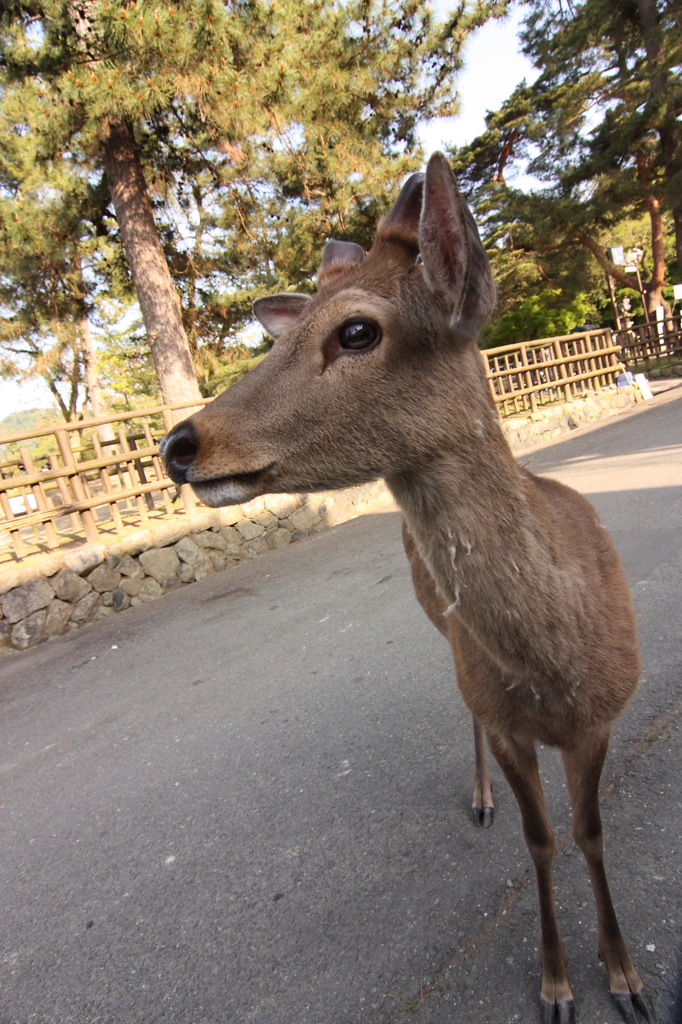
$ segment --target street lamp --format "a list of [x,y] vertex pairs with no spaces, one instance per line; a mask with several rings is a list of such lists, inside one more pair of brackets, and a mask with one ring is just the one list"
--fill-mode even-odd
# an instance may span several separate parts
[[640,292],[642,299],[644,314],[647,324],[650,322],[649,314],[646,303],[644,299],[644,293],[639,266],[642,260],[644,253],[642,249],[638,247],[634,247],[625,254],[626,264],[624,267],[625,272],[636,272]]
[[[607,250],[608,257],[615,266],[622,266],[624,271],[628,273],[636,273],[646,322],[650,324],[650,318],[644,296],[644,291],[639,267],[645,251],[638,247],[633,247],[626,253],[623,246],[614,246]],[[611,277],[607,274],[611,299],[616,319],[617,326],[619,326],[619,319],[616,308],[615,291]]]
[[[644,250],[636,246],[626,252],[624,246],[614,246],[606,250],[609,260],[616,266],[622,266],[626,273],[636,273],[639,292],[642,298],[642,306],[646,323],[650,325],[649,313],[644,300],[644,287],[642,283],[642,276],[638,269],[644,255]],[[615,311],[615,294],[609,273],[608,278],[608,288],[611,298],[611,303]],[[619,324],[619,315],[615,312],[615,323]]]

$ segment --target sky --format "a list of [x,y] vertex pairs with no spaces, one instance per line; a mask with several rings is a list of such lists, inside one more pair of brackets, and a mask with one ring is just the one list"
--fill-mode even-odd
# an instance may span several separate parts
[[[525,76],[531,82],[535,76],[534,69],[526,57],[519,52],[516,32],[519,19],[518,11],[502,21],[488,23],[469,40],[465,57],[465,67],[458,80],[461,107],[459,116],[428,123],[422,126],[420,137],[428,156],[434,151],[449,144],[463,145],[469,142],[484,130],[486,111],[498,108]],[[41,382],[37,381],[20,384],[15,381],[0,381],[0,419],[13,412],[34,407],[50,407],[52,403],[47,387]],[[434,6],[438,13],[444,12],[451,5],[443,0],[437,0]]]
[[[439,119],[422,127],[420,137],[428,155],[443,146],[451,144],[464,145],[469,143],[485,129],[485,113],[498,108],[524,78],[532,83],[537,73],[528,59],[518,48],[517,31],[521,13],[516,9],[510,16],[502,20],[489,22],[472,37],[465,52],[465,66],[459,77],[460,113],[456,118]],[[443,14],[450,5],[439,0],[434,5],[436,11]]]

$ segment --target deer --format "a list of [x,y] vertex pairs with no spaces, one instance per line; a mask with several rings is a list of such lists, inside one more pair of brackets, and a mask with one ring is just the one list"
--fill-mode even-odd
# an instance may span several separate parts
[[379,225],[369,253],[355,242],[332,240],[324,246],[315,295],[289,292],[257,298],[252,310],[275,343],[264,360],[204,409],[175,426],[162,442],[162,455],[173,482],[190,484],[201,502],[210,507],[243,503],[265,493],[313,492],[358,485],[383,477],[402,514],[403,540],[418,601],[452,648],[458,686],[474,721],[475,766],[473,808],[474,824],[489,827],[494,815],[491,780],[484,752],[484,738],[518,801],[525,839],[535,868],[540,911],[541,1017],[544,1024],[575,1022],[575,1007],[554,905],[552,874],[555,841],[545,804],[536,754],[537,742],[560,749],[571,804],[573,837],[586,860],[597,909],[599,954],[607,966],[610,992],[627,1024],[655,1020],[654,1009],[620,931],[604,867],[599,785],[613,721],[622,714],[636,687],[640,671],[634,609],[620,559],[595,510],[582,495],[556,481],[534,475],[516,461],[503,434],[476,340],[497,299],[488,257],[446,157],[435,152],[423,172],[411,175]]

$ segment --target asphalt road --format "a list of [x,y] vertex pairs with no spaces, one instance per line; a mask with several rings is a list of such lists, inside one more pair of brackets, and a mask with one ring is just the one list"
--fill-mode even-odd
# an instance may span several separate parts
[[[538,916],[533,877],[512,795],[495,767],[497,817],[491,830],[475,830],[469,818],[473,749],[469,718],[454,685],[449,648],[416,605],[400,540],[398,516],[369,516],[0,662],[1,943],[0,1024],[247,1024],[343,1024],[410,1020],[420,1024],[533,1024],[538,1018]],[[609,872],[623,930],[664,1022],[669,1008],[682,920],[681,799],[682,391],[677,389],[634,411],[523,457],[534,470],[563,479],[590,495],[617,540],[632,579],[640,620],[644,670],[640,689],[616,731],[605,771],[603,808]],[[597,958],[595,913],[582,857],[572,844],[566,795],[555,751],[542,751],[543,775],[560,845],[554,882],[580,1024],[617,1024],[603,968]]]

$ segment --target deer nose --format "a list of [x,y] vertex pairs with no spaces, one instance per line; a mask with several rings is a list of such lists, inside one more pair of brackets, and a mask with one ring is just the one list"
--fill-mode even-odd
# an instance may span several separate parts
[[160,453],[169,476],[177,484],[183,484],[188,482],[188,473],[194,463],[199,451],[199,445],[196,433],[189,423],[185,422],[180,424],[164,437],[160,445]]

